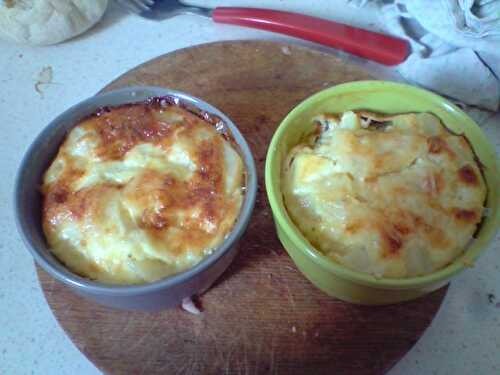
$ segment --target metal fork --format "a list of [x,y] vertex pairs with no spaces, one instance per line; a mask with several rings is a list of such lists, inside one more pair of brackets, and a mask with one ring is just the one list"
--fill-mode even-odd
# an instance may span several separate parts
[[253,8],[231,7],[218,7],[213,9],[197,6],[186,5],[179,0],[115,0],[130,11],[148,19],[157,20],[163,20],[184,13],[188,13],[210,17],[216,22],[251,27],[285,34],[343,50],[352,54],[388,65],[398,64],[405,60],[409,52],[409,45],[405,40],[395,37],[350,26],[328,20],[285,11]]
[[121,5],[128,10],[145,18],[156,20],[161,20],[173,17],[182,14],[192,14],[211,17],[212,9],[198,6],[191,6],[184,4],[181,1],[175,0],[115,0]]

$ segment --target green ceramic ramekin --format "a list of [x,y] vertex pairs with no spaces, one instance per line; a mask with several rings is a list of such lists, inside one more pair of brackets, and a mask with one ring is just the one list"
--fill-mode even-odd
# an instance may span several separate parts
[[[428,91],[399,83],[380,81],[359,81],[340,85],[322,91],[308,98],[292,110],[281,123],[274,135],[267,154],[265,172],[266,189],[272,210],[278,235],[283,245],[301,272],[315,285],[328,294],[346,301],[363,304],[389,304],[416,298],[439,288],[449,282],[450,278],[465,268],[472,265],[494,236],[500,222],[499,195],[500,179],[495,150],[477,124],[458,108],[443,98]],[[303,135],[309,133],[312,129],[311,120],[315,115],[326,112],[342,112],[356,109],[360,109],[391,114],[410,112],[430,112],[439,117],[448,128],[457,133],[465,133],[481,162],[485,166],[484,173],[488,189],[487,206],[490,212],[484,219],[476,238],[463,254],[448,266],[429,275],[403,279],[379,278],[363,273],[351,270],[334,262],[315,249],[300,232],[291,220],[284,207],[281,190],[281,165],[289,150],[299,142]]]

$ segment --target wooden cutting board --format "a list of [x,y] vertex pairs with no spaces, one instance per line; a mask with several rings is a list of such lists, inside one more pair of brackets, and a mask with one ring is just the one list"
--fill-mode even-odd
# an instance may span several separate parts
[[105,308],[80,298],[39,269],[38,275],[47,300],[60,324],[79,349],[103,372],[113,374],[381,374],[390,368],[411,348],[431,322],[446,293],[446,288],[414,301],[390,306],[376,307],[357,306],[329,297],[317,289],[300,274],[277,239],[265,193],[263,177],[265,155],[270,138],[282,118],[299,102],[316,91],[339,83],[371,78],[367,73],[331,55],[300,47],[261,41],[237,41],[202,45],[173,52],[150,61],[128,72],[107,86],[104,91],[128,85],[142,84],[163,86],[188,92],[213,104],[232,118],[246,138],[255,156],[259,173],[259,190],[254,214],[247,232],[241,241],[239,256],[213,288],[200,298],[203,315],[194,316],[178,308],[156,313],[126,312]]

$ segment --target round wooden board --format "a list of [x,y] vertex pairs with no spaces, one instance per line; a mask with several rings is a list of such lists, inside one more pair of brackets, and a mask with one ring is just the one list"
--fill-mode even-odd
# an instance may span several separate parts
[[136,84],[157,85],[186,91],[213,104],[232,118],[246,138],[255,156],[259,173],[259,191],[254,214],[247,232],[241,241],[239,255],[215,286],[199,299],[204,313],[196,317],[178,308],[156,313],[127,312],[105,308],[80,298],[39,269],[39,278],[47,300],[60,324],[80,350],[100,369],[111,374],[382,374],[390,368],[411,348],[431,322],[446,293],[446,288],[414,301],[390,306],[374,307],[352,305],[327,296],[317,289],[300,274],[277,239],[265,193],[263,175],[265,155],[270,138],[282,118],[302,99],[323,88],[344,82],[371,78],[367,73],[331,55],[300,47],[261,41],[237,41],[202,45],[173,52],[150,61],[127,73],[108,85],[105,90]]

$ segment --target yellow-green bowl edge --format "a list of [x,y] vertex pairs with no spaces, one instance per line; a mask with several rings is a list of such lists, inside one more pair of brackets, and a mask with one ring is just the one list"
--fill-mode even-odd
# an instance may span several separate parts
[[[267,152],[265,170],[265,178],[266,190],[273,214],[276,226],[287,235],[294,244],[319,266],[327,269],[336,276],[359,284],[382,289],[406,289],[419,288],[435,284],[441,284],[466,267],[471,266],[493,238],[500,223],[499,196],[499,170],[495,150],[479,127],[472,119],[456,106],[440,96],[423,89],[404,84],[386,81],[357,81],[338,85],[323,90],[307,98],[290,111],[280,124],[273,136]],[[351,270],[331,260],[310,245],[293,223],[287,214],[281,199],[281,190],[275,183],[273,176],[277,173],[281,173],[281,165],[276,159],[279,142],[288,125],[299,113],[334,94],[355,90],[378,89],[386,89],[409,92],[418,97],[424,97],[458,116],[470,129],[476,133],[474,138],[480,141],[471,142],[475,151],[478,145],[485,148],[481,154],[486,155],[479,159],[490,171],[487,175],[486,181],[488,188],[488,200],[487,205],[490,210],[489,216],[484,221],[477,237],[474,242],[463,254],[447,267],[427,275],[403,279],[387,278],[380,278],[364,273]]]

